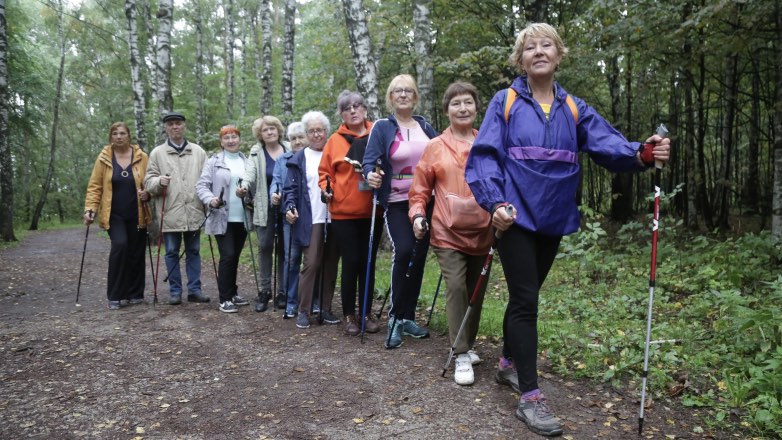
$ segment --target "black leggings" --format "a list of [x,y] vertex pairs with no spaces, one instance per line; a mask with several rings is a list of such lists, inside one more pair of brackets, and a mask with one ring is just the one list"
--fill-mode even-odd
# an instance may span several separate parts
[[[358,219],[332,220],[331,227],[336,240],[339,245],[342,262],[340,289],[342,302],[343,316],[356,315],[356,297],[358,291],[358,313],[361,314],[364,310],[364,298],[366,283],[368,248],[371,223],[370,218]],[[365,314],[371,314],[375,279],[375,262],[382,232],[382,220],[381,216],[376,216],[372,248],[372,261],[370,265],[369,282],[369,291]]]
[[522,393],[538,388],[537,377],[537,349],[538,341],[537,326],[539,291],[546,278],[556,256],[561,238],[560,236],[548,236],[526,231],[513,225],[501,238],[498,246],[509,291],[509,300],[505,313],[503,325],[504,340],[503,355],[512,358],[517,369],[520,388]]
[[218,283],[219,299],[221,303],[230,300],[238,294],[238,287],[236,283],[239,260],[247,235],[247,232],[242,222],[228,222],[225,234],[215,236],[218,246],[220,257],[218,268]]

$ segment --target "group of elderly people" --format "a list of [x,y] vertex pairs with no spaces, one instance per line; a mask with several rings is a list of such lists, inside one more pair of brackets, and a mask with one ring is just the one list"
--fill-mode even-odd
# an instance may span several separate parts
[[[504,344],[495,377],[498,383],[510,386],[521,395],[514,414],[538,435],[562,435],[562,423],[553,415],[537,383],[537,320],[539,291],[554,260],[561,237],[576,231],[579,223],[576,196],[580,170],[577,155],[581,150],[611,171],[642,171],[669,159],[670,141],[655,135],[642,142],[630,142],[591,107],[566,92],[553,78],[567,51],[555,28],[537,22],[520,31],[509,62],[521,72],[508,89],[499,91],[489,103],[479,132],[473,126],[481,105],[476,87],[460,81],[447,86],[441,105],[451,124],[440,134],[423,117],[413,114],[420,98],[414,78],[403,74],[392,79],[384,96],[390,116],[371,122],[362,96],[345,90],[336,100],[342,122],[332,134],[329,118],[312,110],[287,128],[289,146],[282,142],[283,128],[277,117],[263,116],[251,127],[257,141],[246,157],[241,151],[240,129],[230,125],[220,129],[220,152],[205,160],[194,191],[205,210],[206,233],[216,237],[221,260],[217,273],[221,312],[237,312],[236,306],[250,303],[237,293],[238,258],[250,230],[258,235],[261,278],[255,310],[266,311],[269,299],[301,328],[308,328],[315,314],[320,323],[343,324],[344,333],[354,335],[381,331],[371,315],[376,256],[383,223],[393,249],[386,349],[402,346],[403,337],[426,338],[430,332],[414,321],[429,246],[434,249],[446,287],[446,312],[451,345],[456,356],[454,379],[460,386],[474,383],[473,365],[481,362],[474,350],[491,249],[499,248],[510,295],[503,324]],[[139,304],[143,297],[143,229],[152,221],[145,202],[161,193],[155,180],[144,190],[147,155],[131,143],[128,127],[120,122],[110,129],[110,143],[98,157],[88,191],[84,222],[89,224],[97,213],[112,242],[107,289],[110,309],[118,308],[121,300]],[[342,320],[331,308],[340,257],[342,262],[340,285]],[[206,302],[199,283],[189,288],[188,301]],[[154,170],[164,187],[177,179]],[[186,141],[172,146],[181,156]],[[277,286],[272,281],[273,266],[277,268]],[[470,304],[478,312],[466,314]]]

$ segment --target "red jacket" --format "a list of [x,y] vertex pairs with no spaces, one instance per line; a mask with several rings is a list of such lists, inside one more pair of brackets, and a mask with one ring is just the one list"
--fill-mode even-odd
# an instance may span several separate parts
[[409,192],[409,216],[411,223],[416,215],[425,215],[426,206],[431,199],[433,190],[435,198],[431,229],[431,244],[437,247],[457,250],[470,255],[484,255],[488,253],[492,240],[489,214],[478,205],[464,177],[465,166],[471,145],[454,137],[450,126],[439,136],[430,141],[416,167],[412,185]]

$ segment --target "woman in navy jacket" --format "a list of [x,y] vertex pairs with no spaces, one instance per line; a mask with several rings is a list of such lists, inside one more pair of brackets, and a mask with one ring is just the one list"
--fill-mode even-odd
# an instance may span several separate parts
[[[653,165],[655,160],[665,162],[669,159],[670,141],[654,135],[643,143],[628,141],[592,108],[579,99],[571,96],[554,80],[554,74],[567,51],[555,29],[547,24],[533,23],[519,33],[509,62],[522,73],[511,86],[517,97],[507,91],[501,91],[492,99],[468,159],[465,177],[478,203],[492,214],[493,227],[504,233],[498,244],[510,297],[504,320],[504,346],[497,381],[513,386],[522,394],[515,415],[537,434],[553,436],[562,434],[561,423],[550,411],[537,383],[537,320],[539,291],[556,256],[561,237],[577,231],[579,223],[576,195],[580,171],[577,154],[583,150],[597,163],[614,172],[641,171]],[[509,215],[507,205],[514,207]]]
[[364,174],[369,185],[376,189],[378,202],[385,207],[385,220],[393,251],[388,334],[386,338],[386,348],[396,348],[402,344],[402,334],[418,338],[425,338],[429,336],[428,330],[415,323],[415,311],[420,292],[429,240],[429,235],[416,242],[408,215],[408,191],[411,185],[414,169],[428,142],[438,134],[424,118],[413,113],[419,99],[416,83],[412,76],[403,74],[392,79],[386,93],[386,106],[393,114],[387,118],[378,120],[372,127],[363,161]]

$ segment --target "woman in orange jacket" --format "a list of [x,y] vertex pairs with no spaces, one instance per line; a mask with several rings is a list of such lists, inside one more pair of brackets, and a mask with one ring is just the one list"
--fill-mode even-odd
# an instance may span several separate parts
[[466,161],[471,147],[478,133],[473,127],[479,105],[478,93],[473,85],[463,82],[455,82],[446,89],[442,103],[444,112],[448,115],[450,126],[439,136],[430,141],[416,167],[412,185],[409,192],[410,207],[408,213],[417,239],[423,239],[425,232],[426,205],[431,201],[433,190],[435,199],[432,218],[430,243],[438,259],[446,286],[446,309],[450,340],[457,356],[454,377],[458,385],[471,385],[474,381],[473,363],[481,362],[476,353],[471,352],[478,331],[483,294],[486,284],[482,285],[479,299],[474,305],[476,313],[472,313],[459,340],[455,340],[461,323],[469,304],[469,298],[477,283],[492,240],[489,224],[490,216],[476,202],[464,176]]
[[108,306],[110,310],[120,309],[120,301],[126,300],[131,304],[142,304],[145,285],[145,272],[144,253],[146,228],[150,221],[150,214],[145,203],[150,197],[149,193],[142,188],[147,167],[148,157],[137,145],[132,145],[128,126],[123,122],[117,122],[111,125],[109,132],[109,144],[104,147],[96,160],[88,185],[85,199],[84,224],[89,225],[94,221],[97,213],[99,225],[109,233],[111,246],[108,264],[107,288]]
[[[340,250],[342,260],[341,291],[345,333],[358,336],[363,318],[366,332],[375,333],[379,331],[379,326],[371,316],[372,295],[368,295],[366,307],[364,307],[364,295],[358,294],[366,286],[367,249],[369,245],[373,191],[364,180],[360,169],[372,123],[366,119],[366,107],[362,96],[355,92],[343,91],[337,99],[337,110],[343,121],[335,133],[331,135],[325,146],[319,169],[320,186],[323,191],[323,197],[329,204],[329,209],[332,219],[332,229]],[[369,284],[369,292],[374,292],[374,263],[381,234],[377,233],[374,238]],[[375,216],[376,230],[380,230],[383,214]],[[366,316],[361,316],[362,309],[368,311]],[[327,191],[329,180],[332,192]],[[358,297],[358,314],[355,306]]]

